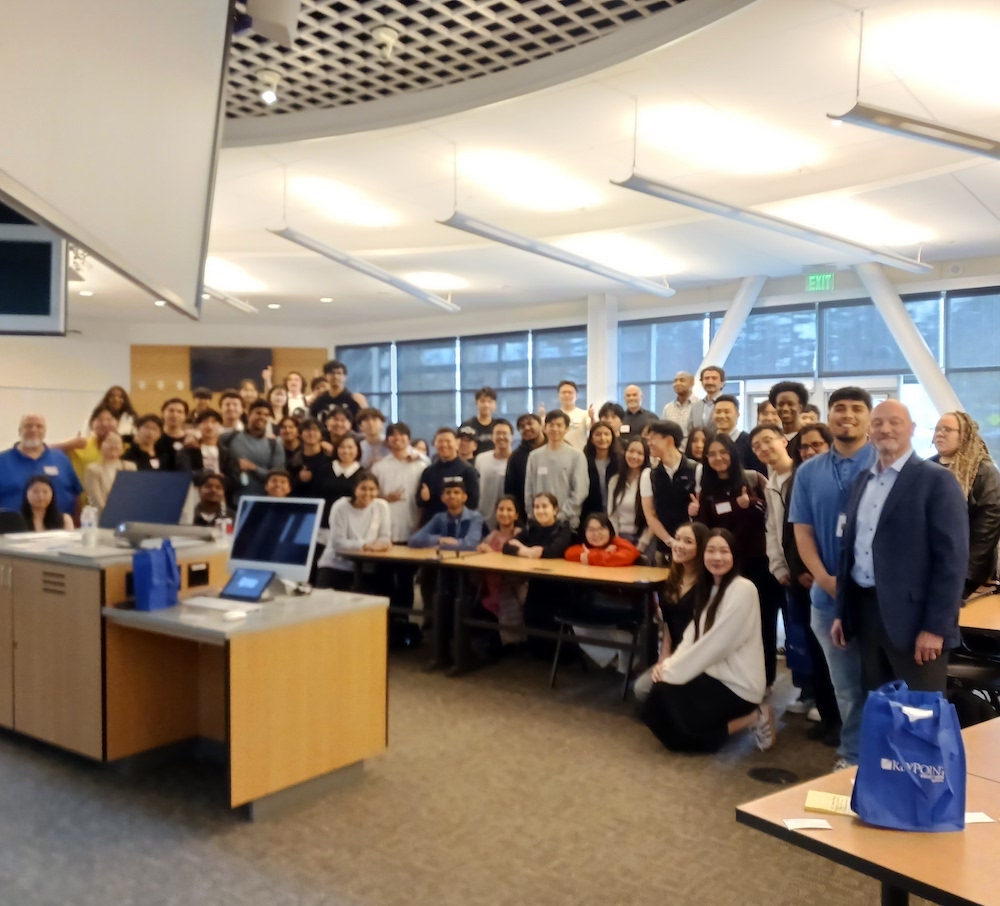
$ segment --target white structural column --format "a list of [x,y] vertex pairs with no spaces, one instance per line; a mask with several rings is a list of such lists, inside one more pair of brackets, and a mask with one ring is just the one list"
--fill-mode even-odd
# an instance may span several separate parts
[[709,348],[704,360],[698,370],[698,375],[708,364],[723,367],[742,329],[766,282],[766,276],[746,276],[742,281],[732,302]]
[[[588,295],[587,304],[587,334],[588,346],[587,369],[587,402],[595,405],[595,412],[604,402],[617,400],[618,343],[618,299],[614,295]],[[583,405],[582,399],[577,405]]]
[[871,262],[854,265],[858,275],[897,343],[912,371],[941,415],[945,411],[963,410],[961,403],[905,307],[897,291],[888,278],[882,265]]

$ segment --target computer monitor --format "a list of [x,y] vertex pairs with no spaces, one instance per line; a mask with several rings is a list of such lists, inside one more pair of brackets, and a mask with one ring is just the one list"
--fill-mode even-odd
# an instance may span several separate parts
[[99,520],[99,528],[114,529],[125,522],[141,522],[165,525],[178,525],[192,482],[192,473],[184,471],[123,471],[118,472]]
[[276,498],[245,496],[240,499],[237,513],[229,564],[230,572],[240,568],[272,570],[279,578],[301,582],[308,581],[324,504],[323,499]]

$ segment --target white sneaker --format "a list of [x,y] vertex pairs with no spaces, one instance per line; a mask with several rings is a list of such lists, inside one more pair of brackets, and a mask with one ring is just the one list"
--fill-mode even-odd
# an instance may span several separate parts
[[776,731],[774,713],[772,708],[766,703],[759,706],[757,719],[751,727],[755,742],[759,750],[766,751],[774,746]]
[[822,719],[818,709],[814,704],[807,713],[807,720],[813,722],[820,722]]
[[845,758],[841,757],[836,760],[832,768],[832,772],[838,772],[850,768],[854,766]]
[[797,700],[790,702],[786,708],[786,712],[796,714],[807,714],[814,706],[814,701],[812,700],[800,697]]

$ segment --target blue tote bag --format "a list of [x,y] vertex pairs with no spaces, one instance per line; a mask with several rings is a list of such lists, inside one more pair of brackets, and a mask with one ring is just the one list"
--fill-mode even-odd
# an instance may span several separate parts
[[159,548],[138,551],[133,557],[133,579],[136,610],[149,611],[169,607],[177,603],[180,584],[180,573],[174,549],[170,541],[165,539]]
[[869,694],[863,710],[858,770],[850,806],[863,821],[876,826],[911,831],[961,831],[965,825],[966,758],[957,713],[941,694],[910,691],[904,682],[892,682]]

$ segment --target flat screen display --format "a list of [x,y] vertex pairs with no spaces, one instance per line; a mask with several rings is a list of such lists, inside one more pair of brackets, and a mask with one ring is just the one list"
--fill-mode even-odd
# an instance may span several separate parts
[[323,500],[255,497],[242,497],[239,504],[230,557],[230,568],[251,568],[272,569],[279,577],[291,580],[307,581],[323,505]]
[[220,598],[249,602],[256,602],[260,600],[264,592],[275,575],[273,571],[267,570],[240,568],[236,570],[229,581],[220,594]]
[[48,242],[23,242],[0,240],[0,315],[46,316],[50,313],[51,301],[51,280],[53,245]]
[[178,525],[192,480],[191,472],[119,471],[116,476],[105,507],[100,516],[99,527],[113,529],[125,522],[144,522],[165,525]]

